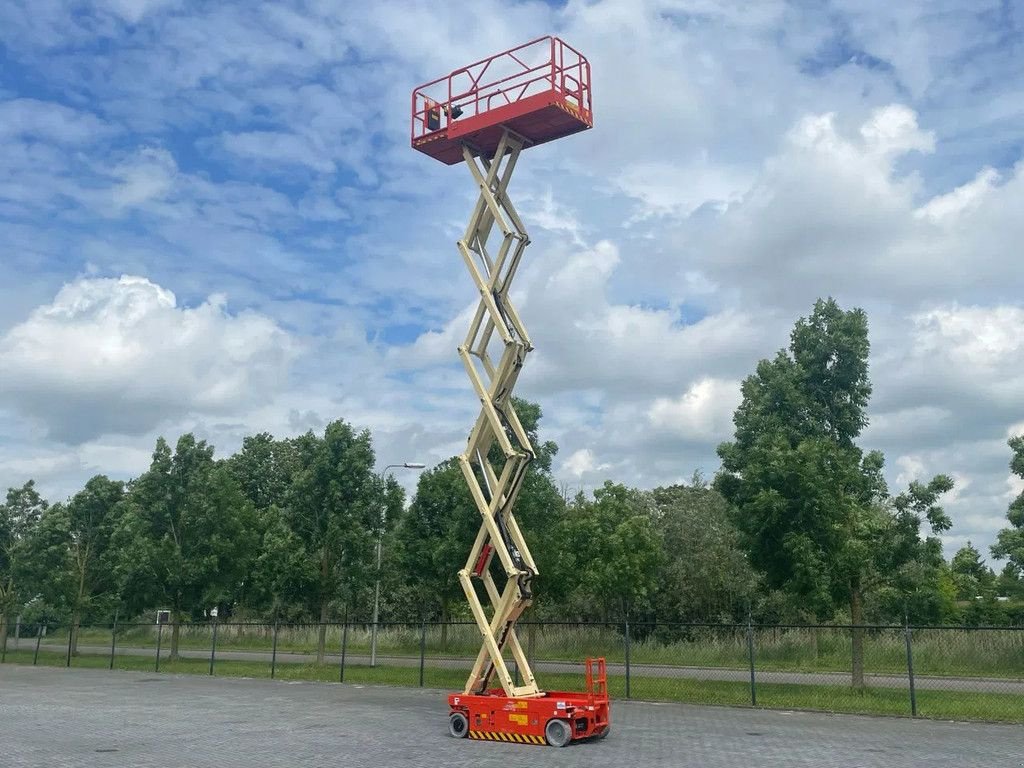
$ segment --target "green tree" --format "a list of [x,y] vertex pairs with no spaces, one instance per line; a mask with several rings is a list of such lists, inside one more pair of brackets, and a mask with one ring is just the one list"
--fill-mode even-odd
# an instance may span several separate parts
[[26,563],[25,550],[27,541],[32,534],[48,504],[37,492],[33,480],[29,480],[20,488],[9,488],[6,497],[6,502],[0,506],[0,642],[5,649],[9,619],[31,595],[24,595],[23,575]]
[[295,442],[285,439],[278,440],[268,433],[260,433],[256,435],[244,437],[241,450],[226,460],[226,465],[254,509],[262,511],[274,506],[280,507],[284,506],[296,467]]
[[[743,399],[734,416],[735,439],[718,447],[723,464],[714,485],[734,507],[735,518],[754,567],[763,571],[769,587],[786,590],[804,601],[807,611],[822,619],[831,618],[840,605],[848,607],[851,624],[864,625],[866,592],[879,582],[879,575],[920,556],[915,528],[926,516],[936,534],[949,524],[931,497],[952,486],[949,478],[941,476],[926,485],[916,484],[895,500],[890,499],[882,474],[884,459],[880,452],[863,453],[855,442],[867,422],[866,409],[872,391],[868,368],[869,347],[867,317],[861,309],[845,311],[832,299],[817,301],[811,315],[796,322],[788,350],[780,350],[773,360],[762,360],[742,385]],[[852,680],[854,687],[863,687],[863,630],[852,630]]]
[[457,459],[451,458],[422,473],[419,478],[416,493],[409,507],[401,516],[393,535],[394,565],[404,582],[401,586],[408,591],[410,606],[420,606],[425,618],[448,622],[451,617],[451,606],[464,598],[456,573],[463,566],[481,523],[480,516],[469,492]]
[[[991,554],[998,559],[1006,559],[1020,570],[1024,570],[1024,490],[1010,503],[1007,515],[1010,526],[998,532],[996,544],[991,547]],[[1009,439],[1008,444],[1013,453],[1010,464],[1011,471],[1020,478],[1024,480],[1024,434]]]
[[754,597],[758,580],[740,544],[739,533],[730,517],[728,504],[720,494],[696,477],[692,484],[655,489],[652,493],[655,504],[662,552],[655,603],[659,620],[679,622],[735,620],[741,617]]
[[1024,577],[1020,568],[1013,563],[1006,563],[1004,567],[997,578],[996,587],[996,594],[999,596],[1014,599],[1024,599]]
[[45,509],[31,532],[22,543],[18,572],[23,593],[31,599],[40,612],[59,619],[61,623],[67,622],[71,612],[71,597],[74,582],[69,560],[70,532],[70,519],[66,506],[58,502]]
[[[287,497],[296,469],[295,443],[287,439],[275,439],[268,432],[245,437],[240,451],[227,459],[225,463],[254,509],[255,532],[260,541],[251,571],[242,582],[237,601],[246,607],[271,615],[276,619],[293,620],[307,619],[300,601],[294,598],[302,592],[290,579],[295,572],[295,563],[291,558],[297,551],[297,544],[292,538],[282,511],[287,503]],[[218,616],[230,616],[232,605],[218,606]]]
[[373,472],[374,454],[369,431],[356,432],[345,421],[339,420],[328,425],[322,439],[311,432],[294,440],[296,469],[282,514],[284,526],[276,526],[271,544],[283,560],[295,568],[277,572],[276,581],[282,594],[286,587],[301,592],[306,604],[319,615],[318,663],[324,660],[327,621],[332,603],[350,599],[354,592],[371,580],[374,567],[375,539],[384,511],[386,519],[397,519],[402,504],[400,488],[392,480],[386,490]]
[[43,513],[38,526],[27,542],[32,580],[49,604],[62,607],[70,613],[72,653],[77,653],[77,637],[82,618],[97,609],[104,612],[116,602],[116,581],[113,576],[114,558],[110,545],[124,492],[124,483],[98,475],[90,479],[82,489],[65,504],[55,504]]
[[315,570],[299,538],[289,527],[287,513],[281,508],[274,505],[258,513],[260,543],[252,571],[252,585],[248,593],[253,608],[257,608],[275,620],[292,621],[307,621],[310,616],[308,609],[308,590],[315,579]]
[[581,493],[570,503],[555,535],[559,552],[555,579],[568,586],[567,603],[580,618],[598,618],[604,621],[620,618],[626,619],[647,611],[658,584],[658,571],[661,561],[661,546],[654,527],[656,512],[653,497],[649,494],[607,481],[589,500]]
[[957,600],[972,600],[990,594],[994,594],[996,578],[992,570],[982,561],[980,552],[969,541],[953,557],[950,566],[957,592]]
[[[912,481],[907,490],[893,498],[884,500],[879,509],[879,530],[871,541],[874,556],[866,562],[870,567],[865,573],[865,593],[874,600],[876,608],[874,620],[890,623],[904,618],[919,623],[941,623],[952,618],[955,612],[955,588],[952,575],[943,557],[940,535],[951,527],[951,520],[938,503],[939,498],[953,488],[953,480],[945,475],[938,475],[927,483]],[[921,528],[926,523],[930,534],[922,537]]]
[[237,591],[239,582],[247,572],[256,545],[252,508],[228,468],[213,459],[213,447],[189,434],[179,437],[173,456],[164,438],[158,439],[150,469],[132,484],[112,543],[117,550],[117,576],[122,597],[132,612],[165,607],[172,611],[171,657],[178,657],[179,622],[186,618],[201,618],[207,608],[220,604]]

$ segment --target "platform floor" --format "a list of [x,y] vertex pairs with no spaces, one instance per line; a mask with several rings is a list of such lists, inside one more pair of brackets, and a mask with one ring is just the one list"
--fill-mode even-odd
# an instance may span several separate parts
[[48,668],[0,665],[0,766],[7,768],[119,767],[202,768],[346,768],[353,766],[426,768],[471,765],[475,768],[666,766],[705,768],[741,766],[871,767],[878,766],[974,766],[1018,768],[1024,761],[1024,727],[630,702],[613,702],[613,733],[603,742],[573,744],[563,749],[452,739],[447,735],[445,693],[432,690]]

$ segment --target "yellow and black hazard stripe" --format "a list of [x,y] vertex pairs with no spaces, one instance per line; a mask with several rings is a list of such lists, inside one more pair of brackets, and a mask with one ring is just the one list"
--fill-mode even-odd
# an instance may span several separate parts
[[573,104],[566,102],[555,102],[555,106],[579,120],[591,126],[592,121],[584,114],[580,108]]
[[471,739],[498,741],[513,743],[522,743],[543,745],[546,742],[542,736],[501,732],[469,731],[468,735]]
[[575,105],[571,103],[567,102],[557,102],[556,106],[578,118],[580,117],[580,109]]

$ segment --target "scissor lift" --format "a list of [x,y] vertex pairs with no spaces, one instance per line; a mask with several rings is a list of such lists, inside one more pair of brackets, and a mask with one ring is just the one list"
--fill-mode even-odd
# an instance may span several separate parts
[[[532,582],[539,573],[511,510],[535,453],[512,405],[512,391],[527,355],[533,348],[527,332],[509,297],[510,287],[530,239],[508,195],[508,184],[522,150],[593,127],[589,61],[560,39],[547,36],[472,64],[413,90],[411,146],[446,164],[467,163],[480,194],[458,248],[481,298],[459,353],[482,407],[459,463],[483,521],[464,568],[457,574],[484,641],[463,692],[450,694],[449,732],[455,737],[563,746],[575,739],[605,736],[609,728],[609,706],[604,659],[586,659],[587,691],[579,693],[540,690],[516,633],[516,622],[532,601]],[[514,661],[521,684],[513,679],[505,653]],[[481,585],[490,609],[478,597],[477,582]],[[505,573],[500,588],[491,570]],[[501,688],[489,687],[495,677]]]

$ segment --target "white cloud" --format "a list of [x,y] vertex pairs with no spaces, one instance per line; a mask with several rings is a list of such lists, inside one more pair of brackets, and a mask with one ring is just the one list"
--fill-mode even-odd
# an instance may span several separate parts
[[869,150],[885,156],[896,156],[912,151],[931,153],[935,148],[935,137],[933,132],[921,130],[918,125],[917,114],[907,106],[900,104],[892,104],[882,108],[875,110],[868,121],[861,126],[860,131]]
[[597,472],[605,471],[611,467],[606,463],[598,463],[592,450],[585,448],[573,452],[562,464],[562,471],[578,479],[585,475]]
[[[955,477],[956,490],[943,501],[954,520],[954,532],[966,532],[984,551],[992,539],[991,532],[1005,525],[1007,464],[1009,453],[1005,443],[1008,425],[1020,420],[1024,401],[1024,347],[1019,340],[1024,330],[1024,315],[1017,306],[963,306],[954,304],[925,308],[905,318],[884,319],[884,349],[875,355],[873,378],[876,393],[872,408],[872,424],[863,437],[865,444],[897,456],[893,491],[901,490],[910,480],[926,480],[940,472]],[[909,446],[915,449],[900,456]]]
[[987,307],[960,307],[954,306],[921,313],[915,317],[917,339],[924,348],[923,353],[944,353],[952,356],[954,362],[989,369],[993,366],[1018,363],[1024,353],[1024,308],[1013,306]]
[[261,161],[272,165],[283,164],[293,164],[305,166],[320,173],[332,173],[335,169],[335,164],[307,139],[296,134],[266,131],[226,134],[221,137],[221,143],[226,150],[241,157]]
[[124,21],[130,24],[137,24],[146,16],[152,13],[176,8],[180,6],[180,0],[99,0],[100,5],[104,6],[117,15]]
[[521,195],[516,202],[517,209],[521,216],[530,221],[532,226],[536,226],[553,233],[557,236],[563,233],[577,246],[584,247],[585,243],[582,234],[582,226],[577,215],[571,208],[555,199],[553,189],[549,186],[539,196]]
[[[830,112],[800,119],[781,151],[766,160],[750,191],[726,210],[713,226],[681,227],[673,237],[715,282],[762,306],[800,311],[818,296],[832,295],[844,300],[915,308],[921,303],[970,302],[1015,288],[1024,289],[1021,273],[1013,268],[1012,242],[1024,235],[1024,220],[1009,212],[1024,205],[1024,177],[1019,167],[998,187],[992,174],[982,172],[966,191],[926,196],[920,175],[901,170],[901,164],[933,147],[932,133],[921,129],[906,108],[891,106],[879,109],[853,134]],[[950,216],[956,211],[956,226],[951,229]]]
[[1009,503],[1013,501],[1024,492],[1024,479],[1016,475],[1010,475],[1007,479],[1007,483],[1008,489],[1006,495],[1007,502]]
[[976,208],[982,204],[989,193],[995,189],[1001,178],[999,172],[992,168],[988,167],[982,169],[972,181],[965,184],[944,195],[938,195],[930,200],[915,212],[915,216],[927,218],[933,221],[938,222],[951,219],[962,213]]
[[904,455],[898,457],[895,462],[899,471],[896,477],[896,481],[899,487],[908,486],[911,482],[925,480],[926,465],[923,459],[917,455]]
[[16,138],[25,139],[35,142],[49,142],[65,145],[79,145],[88,144],[111,134],[111,129],[93,114],[50,102],[27,98],[21,98],[6,101],[0,100],[0,141]]
[[713,443],[729,438],[732,430],[732,415],[742,399],[739,382],[705,378],[693,383],[684,394],[677,398],[657,398],[647,411],[647,418],[652,429],[673,431],[686,439],[698,442]]
[[752,179],[746,171],[712,163],[705,152],[688,164],[680,165],[662,161],[652,161],[630,165],[617,176],[616,183],[627,195],[640,201],[643,207],[636,217],[641,219],[662,215],[689,216],[706,204],[721,210],[741,196],[750,186]]
[[151,148],[141,150],[133,160],[124,162],[115,167],[113,173],[120,182],[111,189],[111,198],[116,208],[120,209],[138,206],[151,200],[159,199],[172,189],[177,171],[176,163],[170,153],[162,149]]
[[173,293],[141,277],[124,276],[119,279],[80,279],[64,286],[50,304],[37,308],[27,319],[7,332],[0,340],[0,355],[6,372],[0,386],[0,398],[17,412],[39,419],[55,438],[76,443],[108,432],[143,433],[168,419],[191,413],[231,413],[259,402],[286,383],[288,368],[296,350],[293,340],[270,319],[250,311],[229,315],[224,297],[215,295],[196,308],[178,307]]
[[0,475],[16,478],[49,478],[76,471],[80,468],[80,463],[77,457],[70,452],[63,453],[48,453],[32,456],[14,456],[0,458]]
[[[939,381],[949,394],[958,393],[984,399],[990,406],[1008,410],[1007,415],[1019,414],[1024,398],[1024,308],[1015,306],[961,307],[955,305],[926,311],[914,316],[914,344],[908,360],[924,385],[930,379]],[[971,417],[977,419],[980,414],[974,413]]]
[[881,411],[872,415],[869,426],[865,432],[865,440],[873,445],[898,443],[903,440],[906,434],[935,435],[942,440],[949,431],[954,414],[950,408],[933,405],[911,405],[907,407]]

